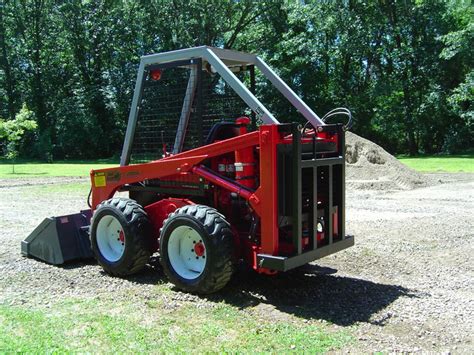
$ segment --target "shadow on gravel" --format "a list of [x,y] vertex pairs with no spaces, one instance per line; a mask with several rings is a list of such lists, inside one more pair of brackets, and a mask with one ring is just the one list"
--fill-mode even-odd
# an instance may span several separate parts
[[[63,269],[70,270],[74,269],[81,268],[88,265],[95,265],[98,263],[93,259],[87,259],[89,260],[85,260],[77,261],[75,260],[66,262],[66,263],[58,265],[55,265],[55,267]],[[44,262],[43,261],[34,257],[28,257],[34,260],[36,260],[40,262]]]
[[[278,310],[273,316],[277,319],[282,316],[278,312],[290,314],[306,319],[314,319],[325,320],[338,325],[345,326],[351,325],[357,322],[367,322],[381,326],[385,324],[390,316],[377,321],[370,321],[371,316],[383,309],[400,297],[419,297],[415,290],[410,290],[398,285],[382,284],[360,279],[335,275],[336,269],[309,264],[297,269],[271,276],[259,275],[249,269],[241,268],[236,272],[228,285],[222,290],[214,294],[200,297],[211,302],[224,302],[242,309],[259,306],[269,306],[264,308],[264,312],[271,312],[271,308]],[[155,285],[168,282],[156,257],[152,259],[147,268],[140,273],[126,278],[130,283]],[[70,263],[60,266],[65,269],[71,269],[96,263],[92,262]],[[173,290],[180,292],[177,288]]]
[[[139,284],[148,284],[155,285],[168,282],[164,274],[160,265],[157,257],[152,257],[149,263],[145,268],[145,269],[138,273],[125,278],[123,278],[129,282]],[[56,265],[56,267],[67,270],[70,269],[82,268],[89,265],[98,265],[94,258],[89,260],[75,261],[71,261],[61,265]],[[112,277],[105,272],[100,266],[97,266],[97,271],[104,276]]]
[[162,270],[158,257],[152,257],[149,263],[145,269],[139,273],[134,275],[128,276],[126,279],[132,283],[158,285],[158,284],[167,283],[168,281]]
[[[218,293],[207,297],[207,299],[216,302],[223,301],[241,308],[254,307],[263,304],[271,305],[279,311],[307,319],[322,319],[344,327],[357,322],[371,322],[370,317],[387,306],[401,296],[408,297],[417,297],[414,292],[397,285],[380,284],[360,279],[333,275],[337,270],[310,265],[305,267],[271,277],[258,275],[250,271],[242,271],[237,272],[228,286]],[[383,319],[372,323],[383,326],[387,319]]]

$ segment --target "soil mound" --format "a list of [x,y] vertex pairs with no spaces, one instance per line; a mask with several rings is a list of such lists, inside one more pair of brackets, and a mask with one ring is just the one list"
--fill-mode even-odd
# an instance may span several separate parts
[[363,189],[390,190],[407,190],[428,185],[428,178],[403,164],[378,145],[351,132],[346,132],[346,181],[348,186],[352,188]]

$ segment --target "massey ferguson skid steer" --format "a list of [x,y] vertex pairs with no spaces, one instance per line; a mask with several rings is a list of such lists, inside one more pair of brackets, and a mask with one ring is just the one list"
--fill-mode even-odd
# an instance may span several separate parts
[[[224,287],[231,277],[235,264],[242,260],[259,273],[272,274],[294,268],[352,246],[355,238],[345,235],[345,151],[344,132],[352,120],[348,109],[336,109],[320,118],[256,55],[210,47],[197,47],[141,57],[120,164],[116,167],[91,171],[91,193],[88,200],[91,209],[76,214],[45,219],[22,243],[22,253],[57,265],[69,260],[94,257],[107,273],[116,276],[128,276],[144,268],[152,254],[158,253],[165,275],[180,289],[196,293],[212,293]],[[269,96],[287,99],[283,115],[298,114],[305,118],[305,125],[280,123],[255,95],[256,69],[260,70],[259,83]],[[336,115],[347,115],[348,124],[326,124],[326,119]]]

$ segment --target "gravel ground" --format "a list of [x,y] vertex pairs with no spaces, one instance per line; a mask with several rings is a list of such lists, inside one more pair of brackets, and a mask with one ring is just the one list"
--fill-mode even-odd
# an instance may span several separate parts
[[[245,270],[239,270],[228,286],[221,293],[205,298],[182,293],[169,286],[155,260],[144,273],[125,280],[106,276],[97,265],[80,263],[56,267],[20,256],[20,242],[46,216],[74,213],[85,207],[85,196],[74,190],[68,193],[50,195],[45,191],[39,192],[37,184],[55,184],[73,181],[87,183],[87,179],[24,179],[21,184],[6,180],[0,180],[0,303],[22,306],[51,306],[62,297],[72,296],[86,299],[101,297],[125,298],[134,302],[139,307],[151,299],[162,298],[167,307],[174,308],[191,301],[210,307],[223,300],[263,319],[320,324],[329,329],[344,329],[356,339],[347,350],[354,352],[384,351],[473,353],[474,305],[474,254],[472,241],[474,236],[474,174],[431,174],[430,179],[443,183],[408,191],[347,190],[347,232],[356,235],[356,246],[303,268],[273,277],[259,276]],[[169,292],[161,292],[162,287],[169,288]]]

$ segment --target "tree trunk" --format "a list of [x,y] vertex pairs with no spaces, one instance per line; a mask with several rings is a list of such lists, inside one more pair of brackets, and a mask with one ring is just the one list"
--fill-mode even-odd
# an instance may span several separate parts
[[33,35],[33,46],[32,50],[33,54],[32,58],[33,64],[33,81],[32,85],[33,91],[33,97],[36,109],[36,114],[42,143],[41,146],[41,152],[44,158],[50,161],[52,152],[52,131],[54,130],[47,118],[43,84],[42,67],[42,63],[41,59],[43,47],[42,34],[41,35],[42,28],[43,2],[38,0],[34,3],[33,23],[34,30]]

